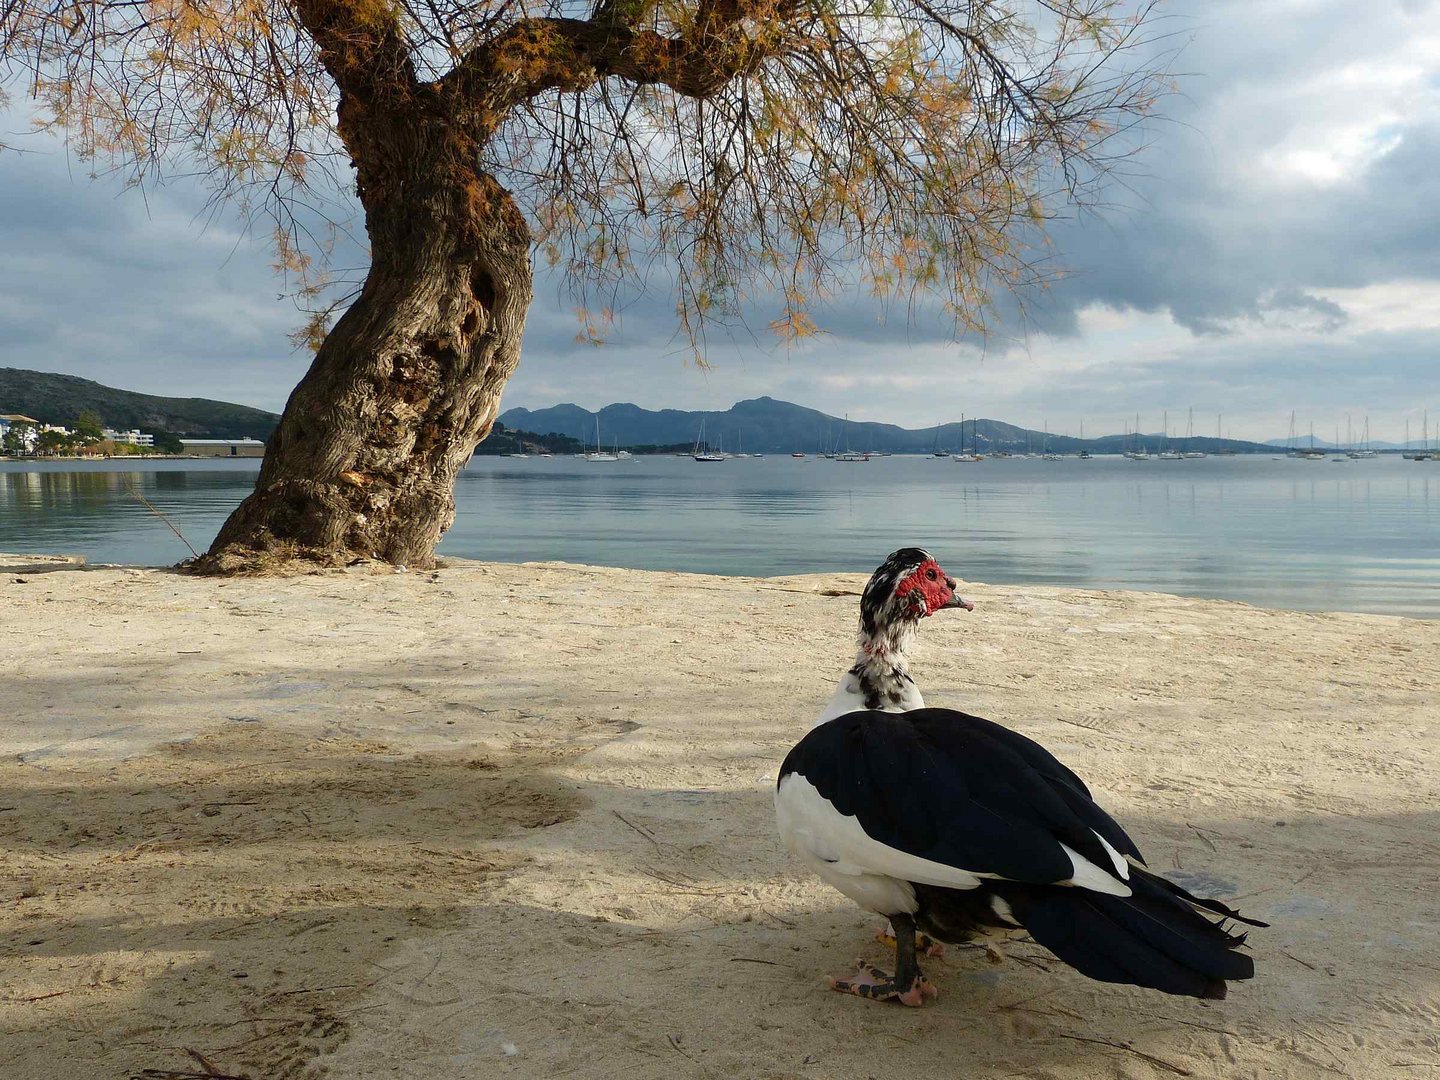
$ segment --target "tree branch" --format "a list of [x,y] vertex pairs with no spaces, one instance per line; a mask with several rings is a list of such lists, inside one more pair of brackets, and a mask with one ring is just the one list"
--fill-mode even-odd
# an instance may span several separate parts
[[291,6],[296,18],[320,48],[320,60],[342,94],[370,110],[410,100],[419,85],[409,46],[394,8],[368,0],[293,0]]
[[612,76],[637,85],[664,85],[684,97],[704,100],[736,77],[753,71],[778,48],[735,31],[742,20],[762,7],[772,19],[779,10],[773,3],[748,4],[734,0],[718,0],[701,5],[694,32],[671,37],[618,19],[616,6],[604,5],[591,20],[538,17],[521,20],[472,50],[441,82],[441,89],[487,130],[492,130],[512,108],[551,90],[576,93]]

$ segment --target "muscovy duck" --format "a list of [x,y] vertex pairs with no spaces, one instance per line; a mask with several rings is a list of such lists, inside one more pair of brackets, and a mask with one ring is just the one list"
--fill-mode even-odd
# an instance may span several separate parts
[[[894,930],[897,963],[893,974],[858,960],[855,972],[829,980],[834,990],[918,1007],[938,993],[917,964],[917,939],[957,942],[1026,934],[1088,977],[1203,998],[1224,998],[1228,981],[1253,978],[1253,960],[1240,950],[1246,936],[1229,931],[1224,918],[1264,927],[1215,900],[1199,898],[1146,868],[1137,846],[1092,797],[1083,781],[1036,742],[990,721],[953,710],[902,706],[920,698],[902,667],[888,676],[857,660],[856,687],[865,697],[860,710],[823,718],[788,754],[779,771],[775,798],[778,828],[787,846],[828,883],[862,906],[888,917]],[[863,636],[902,656],[920,612],[960,605],[952,580],[919,548],[896,553],[886,593],[879,570],[862,600]],[[898,628],[885,618],[902,613]]]

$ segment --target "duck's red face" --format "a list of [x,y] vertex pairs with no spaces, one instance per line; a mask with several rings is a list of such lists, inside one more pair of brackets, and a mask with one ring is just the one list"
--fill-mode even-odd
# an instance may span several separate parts
[[974,609],[973,604],[957,595],[955,581],[944,572],[924,548],[906,547],[892,552],[871,577],[863,592],[860,605],[862,638],[873,638],[890,626],[906,625],[946,608]]
[[900,581],[894,592],[903,610],[908,608],[916,618],[928,616],[943,608],[961,608],[973,612],[974,604],[958,595],[955,581],[946,574],[932,558],[918,566],[911,574]]

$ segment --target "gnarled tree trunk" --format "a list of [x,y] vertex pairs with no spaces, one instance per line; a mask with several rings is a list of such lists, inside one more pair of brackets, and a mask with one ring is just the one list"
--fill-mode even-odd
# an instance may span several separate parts
[[341,127],[354,157],[372,248],[372,263],[361,294],[325,339],[309,371],[292,394],[265,454],[255,490],[229,518],[196,569],[202,572],[254,572],[296,561],[332,566],[367,557],[418,568],[434,566],[434,548],[454,519],[454,477],[493,425],[503,386],[518,363],[524,322],[532,294],[529,232],[511,197],[494,179],[476,168],[473,144],[439,122],[428,125],[411,116],[388,123],[341,104]]

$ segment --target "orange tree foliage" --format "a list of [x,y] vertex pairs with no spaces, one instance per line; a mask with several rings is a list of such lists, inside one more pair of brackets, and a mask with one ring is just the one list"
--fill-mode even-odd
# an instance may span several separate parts
[[[1115,138],[1151,107],[1162,83],[1147,61],[1150,7],[1109,0],[215,0],[0,0],[0,88],[35,99],[41,124],[61,131],[80,154],[127,167],[142,182],[174,163],[208,172],[219,195],[274,216],[279,268],[317,281],[326,247],[303,228],[295,208],[316,206],[344,177],[336,167],[361,153],[335,119],[342,95],[374,105],[425,99],[518,201],[541,255],[588,298],[668,276],[675,284],[679,325],[702,357],[706,326],[737,318],[747,305],[775,304],[771,329],[784,340],[814,333],[813,309],[838,287],[861,282],[882,302],[936,293],[961,329],[977,326],[995,284],[1010,285],[1034,272],[1033,242],[1056,203],[1085,197],[1121,155]],[[586,314],[587,334],[604,332],[604,303]]]

